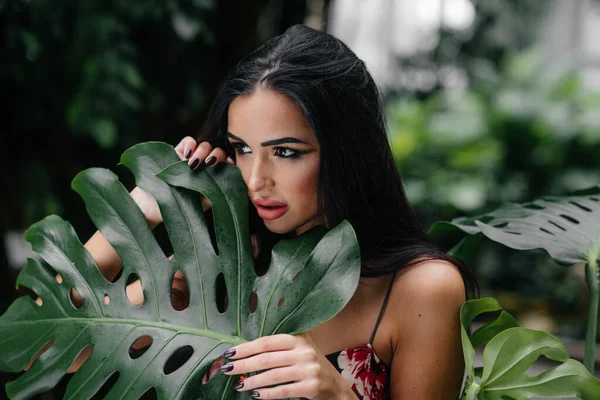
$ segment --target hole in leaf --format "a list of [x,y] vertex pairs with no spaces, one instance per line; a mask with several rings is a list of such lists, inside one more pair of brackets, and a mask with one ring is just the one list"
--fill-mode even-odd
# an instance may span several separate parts
[[528,209],[541,210],[545,209],[546,208],[537,204],[532,203],[528,203],[529,204],[525,204],[523,207]]
[[77,309],[81,309],[83,305],[84,301],[84,300],[79,293],[75,288],[71,288],[70,293],[70,299],[73,306]]
[[579,224],[580,222],[574,218],[570,216],[562,214],[560,216],[566,220],[570,222],[575,224]]
[[562,231],[566,231],[566,229],[554,222],[549,220],[548,222],[552,225],[553,225],[562,230]]
[[216,290],[215,292],[217,308],[221,314],[227,311],[228,305],[228,299],[226,283],[224,278],[224,274],[220,273],[216,280]]
[[58,273],[55,277],[55,279],[58,284],[62,284],[63,280],[62,276],[59,274]]
[[504,222],[496,223],[492,223],[491,225],[496,228],[503,228],[505,227],[510,223],[505,221]]
[[541,227],[539,229],[544,232],[553,236],[555,236],[554,233],[551,232]]
[[26,293],[37,305],[41,307],[43,304],[43,300],[32,290],[26,287],[23,286],[19,288],[19,289]]
[[283,304],[284,304],[285,298],[283,297],[281,297],[277,305],[279,309]]
[[130,347],[128,352],[131,359],[136,359],[142,356],[151,346],[153,342],[152,337],[148,335],[144,335],[135,340]]
[[117,382],[119,378],[120,374],[117,370],[110,375],[110,376],[103,385],[96,393],[91,399],[94,400],[100,400],[105,398],[110,390],[114,387]]
[[257,309],[258,297],[256,293],[252,293],[250,297],[250,302],[249,307],[250,313],[254,313],[256,310]]
[[111,304],[110,303],[110,297],[107,295],[104,296],[104,301],[105,305]]
[[171,288],[171,299],[172,307],[177,311],[181,311],[186,309],[189,305],[189,289],[188,282],[185,275],[181,270],[177,270],[173,277]]
[[202,379],[201,383],[203,385],[209,382],[216,374],[219,370],[219,368],[223,365],[225,360],[223,357],[219,357],[212,363],[209,369],[205,374]]
[[219,255],[219,250],[216,238],[214,220],[212,211],[212,207],[204,213],[206,220],[206,224],[208,232],[210,237],[211,243],[216,255]]
[[112,280],[109,281],[112,283],[116,283],[121,277],[123,273],[123,268],[121,268],[116,275]]
[[126,285],[129,285],[134,282],[138,280],[139,280],[139,276],[137,275],[138,274],[132,273],[128,276],[126,283]]
[[144,300],[142,283],[137,274],[133,273],[128,276],[126,288],[126,296],[131,305],[140,306]]
[[144,394],[137,399],[139,400],[157,400],[158,398],[157,392],[155,388],[153,387],[149,388]]
[[292,280],[292,281],[296,281],[299,277],[302,271],[299,271],[294,277]]
[[73,362],[67,371],[67,373],[73,373],[77,371],[85,362],[89,357],[92,353],[93,347],[90,343],[83,348],[78,356]]
[[166,227],[166,224],[163,223],[156,226],[152,231],[153,235],[154,235],[156,240],[166,257],[167,257],[171,254],[173,254],[173,250],[172,245],[170,241]]
[[590,197],[589,199],[595,202],[600,202],[600,201],[599,199],[594,197]]
[[574,201],[570,201],[569,203],[574,205],[584,211],[588,212],[592,212],[593,211],[589,208],[578,203]]
[[163,371],[165,375],[169,375],[177,370],[182,366],[190,359],[194,352],[193,347],[186,345],[174,351],[165,364]]
[[54,343],[54,338],[52,338],[39,350],[34,355],[31,359],[29,363],[24,369],[24,371],[26,371],[31,367],[35,360],[49,349]]

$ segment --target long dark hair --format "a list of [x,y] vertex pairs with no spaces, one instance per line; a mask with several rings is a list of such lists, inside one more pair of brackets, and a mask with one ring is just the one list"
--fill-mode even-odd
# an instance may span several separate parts
[[[229,72],[217,93],[206,120],[197,139],[230,150],[226,136],[229,103],[238,96],[251,94],[257,88],[270,89],[286,96],[299,106],[319,141],[321,150],[320,161],[319,198],[329,226],[335,226],[345,219],[350,222],[357,234],[362,256],[362,276],[373,277],[391,274],[423,260],[445,260],[459,267],[467,288],[475,292],[477,285],[470,271],[461,263],[434,246],[429,240],[407,199],[401,181],[387,138],[387,131],[382,105],[381,93],[364,64],[343,42],[333,36],[302,25],[293,25],[282,34],[270,40],[245,57]],[[268,233],[257,216],[252,214],[251,219],[255,232],[261,232],[261,254],[270,253]]]

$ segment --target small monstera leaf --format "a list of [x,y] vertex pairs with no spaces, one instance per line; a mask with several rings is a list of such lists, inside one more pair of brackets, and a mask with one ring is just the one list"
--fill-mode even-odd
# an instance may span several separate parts
[[481,233],[492,240],[518,250],[542,248],[547,251],[557,263],[568,266],[581,262],[596,264],[600,254],[600,186],[563,197],[544,197],[527,204],[506,204],[494,211],[479,216],[458,218],[448,222],[438,222],[431,227],[431,232],[460,230],[473,235],[466,238],[453,250],[459,254],[464,249],[469,247],[469,242],[479,240],[477,234]]
[[[232,378],[219,373],[205,385],[201,380],[215,359],[232,346],[264,335],[304,332],[335,316],[349,300],[357,286],[360,272],[360,255],[354,231],[346,221],[328,232],[316,229],[292,239],[283,240],[274,247],[269,272],[259,277],[255,274],[249,234],[247,190],[236,167],[227,164],[192,172],[176,155],[172,146],[155,142],[133,146],[122,155],[121,162],[135,174],[137,184],[151,194],[158,202],[175,256],[170,261],[160,247],[140,210],[113,173],[102,169],[85,170],[74,179],[72,186],[83,197],[90,217],[121,257],[123,268],[121,277],[113,284],[104,278],[68,223],[56,216],[51,216],[31,226],[24,235],[41,259],[30,259],[16,281],[32,290],[44,301],[40,307],[28,296],[18,298],[0,318],[0,369],[12,372],[22,371],[42,347],[49,347],[21,377],[5,385],[11,399],[24,399],[52,388],[89,344],[92,354],[69,381],[65,399],[89,399],[112,377],[118,376],[106,399],[136,399],[153,388],[159,399],[241,399],[249,396],[231,389]],[[176,311],[171,302],[171,286],[176,271],[182,271],[189,286],[189,305],[184,310]],[[140,306],[131,305],[126,295],[126,283],[132,275],[141,281],[144,300]],[[213,206],[215,247],[211,242],[210,232],[201,209],[199,192],[208,197]],[[143,336],[151,337],[151,345],[141,355],[129,352],[133,343]],[[226,287],[228,309],[219,311],[216,304],[217,282]],[[70,295],[72,287],[80,294],[83,304],[73,303]],[[256,309],[250,310],[251,298],[258,298]]]
[[[570,358],[565,346],[558,339],[546,332],[519,327],[513,317],[502,309],[494,298],[484,298],[465,302],[461,309],[461,332],[467,377],[464,393],[460,400],[524,400],[532,398],[578,397],[584,400],[598,399],[600,394],[600,382],[579,362]],[[481,327],[469,337],[467,330],[474,318],[483,313],[502,311],[497,319]],[[534,376],[527,375],[527,371],[535,362],[542,355],[561,364]],[[474,367],[474,348],[485,343],[483,355],[483,367]]]

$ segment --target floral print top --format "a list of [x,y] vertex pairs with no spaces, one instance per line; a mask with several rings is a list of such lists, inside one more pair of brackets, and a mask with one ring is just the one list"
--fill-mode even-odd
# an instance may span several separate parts
[[345,349],[339,352],[333,353],[326,356],[333,365],[342,375],[351,387],[358,399],[365,400],[386,400],[391,398],[389,392],[389,382],[388,367],[379,359],[372,346],[373,341],[387,303],[396,274],[395,272],[392,277],[370,339],[368,345]]
[[378,357],[369,343],[368,345],[359,347],[346,349],[340,352],[331,354],[326,356],[330,361],[342,375],[351,387],[358,399],[367,400],[383,400],[391,398],[386,390],[388,377],[387,367]]

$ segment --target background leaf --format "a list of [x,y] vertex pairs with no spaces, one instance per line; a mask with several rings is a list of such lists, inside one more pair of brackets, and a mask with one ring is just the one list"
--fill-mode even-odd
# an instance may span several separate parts
[[489,238],[514,249],[535,249],[540,248],[546,250],[557,263],[569,266],[582,261],[588,263],[592,258],[597,261],[600,251],[600,231],[598,223],[600,219],[600,185],[572,196],[558,197],[544,197],[525,204],[507,204],[494,211],[473,217],[458,218],[451,221],[437,223],[431,228],[432,232],[446,231],[459,229],[472,235],[480,232]]

